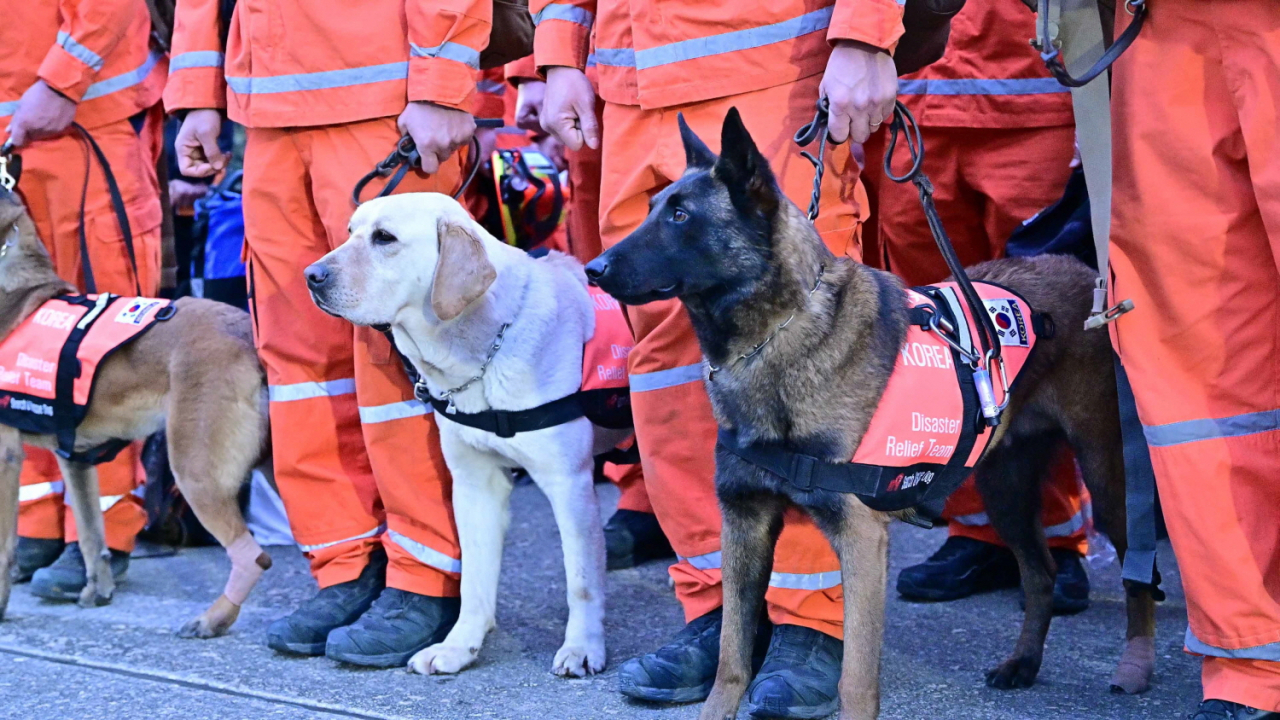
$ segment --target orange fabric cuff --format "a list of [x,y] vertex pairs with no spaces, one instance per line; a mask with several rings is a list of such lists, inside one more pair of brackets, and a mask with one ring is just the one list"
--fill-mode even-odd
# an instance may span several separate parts
[[903,6],[894,0],[844,0],[836,3],[827,36],[829,41],[848,40],[858,41],[886,50],[892,54],[904,31],[902,22]]
[[171,73],[168,77],[163,96],[164,105],[167,112],[172,113],[179,110],[202,109],[227,109],[227,86],[221,68],[186,68]]
[[577,23],[562,20],[546,19],[536,28],[534,46],[534,60],[539,73],[549,66],[564,66],[585,70],[590,46],[590,29]]
[[79,102],[98,73],[80,60],[70,55],[60,46],[54,46],[45,57],[37,74],[51,87],[75,102]]
[[440,57],[416,57],[411,59],[408,81],[408,100],[412,102],[425,101],[460,110],[470,112],[472,108],[472,96],[476,87],[476,75],[474,69],[463,63]]
[[504,66],[504,79],[515,86],[521,80],[541,80],[537,70],[537,66],[533,55],[509,63]]

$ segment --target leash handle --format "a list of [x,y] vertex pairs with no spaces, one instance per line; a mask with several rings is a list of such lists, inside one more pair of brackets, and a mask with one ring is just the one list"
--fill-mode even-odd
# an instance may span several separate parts
[[[420,167],[421,157],[411,136],[404,134],[391,153],[357,181],[352,192],[353,205],[359,206],[362,202],[361,197],[366,186],[375,178],[392,176],[374,198],[389,196],[398,186],[410,169]],[[456,200],[473,181],[483,160],[478,157],[480,149],[478,140],[473,136],[470,142],[472,166],[462,185],[452,196]],[[496,129],[504,127],[504,120],[500,118],[480,118],[475,120],[476,129]]]
[[1059,49],[1054,45],[1051,20],[1049,8],[1050,0],[1039,0],[1038,23],[1039,35],[1035,43],[1047,68],[1062,86],[1074,88],[1083,87],[1108,69],[1132,44],[1140,32],[1149,12],[1146,0],[1126,0],[1123,7],[1134,17],[1123,34],[1112,43],[1094,65],[1079,77],[1072,76],[1063,63]]
[[808,151],[801,151],[800,155],[813,164],[816,169],[807,217],[812,224],[818,217],[822,183],[825,173],[825,152],[828,144],[839,145],[830,139],[829,118],[829,99],[821,96],[817,102],[817,107],[814,119],[800,128],[793,137],[793,142],[802,147],[808,145],[821,136],[821,140],[816,157]]

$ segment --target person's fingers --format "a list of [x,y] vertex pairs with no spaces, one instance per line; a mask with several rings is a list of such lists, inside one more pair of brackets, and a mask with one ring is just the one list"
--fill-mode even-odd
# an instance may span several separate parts
[[10,135],[10,141],[15,149],[23,147],[27,141],[27,135],[25,125],[21,122],[16,120],[9,126],[8,131]]
[[216,135],[206,135],[198,138],[202,150],[205,158],[207,158],[212,170],[217,171],[222,170],[226,164],[226,157],[218,145]]
[[420,163],[422,172],[428,175],[433,175],[438,172],[440,164],[440,159],[436,152],[425,148],[419,143],[418,148],[420,156]]
[[829,104],[828,124],[830,139],[836,143],[841,143],[847,140],[851,134],[852,126],[848,105],[844,103],[833,103]]
[[187,146],[177,146],[179,171],[184,175],[190,177],[206,177],[214,174],[216,170],[206,159],[202,150],[197,147]]
[[583,100],[585,106],[577,107],[580,131],[582,142],[592,149],[599,149],[601,144],[601,132],[599,122],[595,115],[594,98],[587,98]]
[[584,141],[582,133],[575,123],[575,119],[568,113],[557,113],[553,115],[543,115],[542,126],[544,130],[558,138],[570,149],[575,151],[581,149]]

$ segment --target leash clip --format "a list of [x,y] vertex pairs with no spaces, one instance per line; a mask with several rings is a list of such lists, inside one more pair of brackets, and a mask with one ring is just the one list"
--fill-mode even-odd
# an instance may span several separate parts
[[1084,330],[1090,330],[1100,328],[1116,320],[1121,316],[1135,309],[1135,303],[1130,299],[1126,299],[1109,308],[1106,306],[1107,296],[1107,289],[1104,281],[1100,277],[1093,291],[1093,306],[1091,312],[1084,325]]
[[12,192],[17,183],[17,179],[11,172],[9,168],[13,160],[11,142],[6,141],[4,145],[0,150],[0,188],[7,192]]

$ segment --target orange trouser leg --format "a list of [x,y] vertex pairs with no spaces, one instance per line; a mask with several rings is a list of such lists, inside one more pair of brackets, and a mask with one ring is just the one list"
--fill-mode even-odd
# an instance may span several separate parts
[[[144,295],[154,295],[159,289],[160,218],[159,191],[148,140],[140,138],[126,119],[90,130],[106,155],[119,186],[131,227],[138,269],[135,277],[112,206],[104,178],[95,158],[91,163],[87,190],[84,170],[87,150],[75,137],[66,136],[33,144],[22,151],[24,166],[19,189],[59,274],[85,289],[79,236],[81,192],[85,191],[84,229],[97,291],[131,295],[140,287]],[[40,497],[20,504],[19,533],[27,537],[76,539],[72,514],[54,506],[62,501],[61,474],[50,452],[29,447],[22,478],[23,497]],[[132,551],[137,532],[145,525],[146,517],[140,499],[132,494],[143,478],[138,466],[139,448],[136,444],[122,452],[116,460],[98,467],[107,544],[114,549]]]
[[[935,185],[935,203],[963,265],[1004,257],[1005,242],[1020,224],[1057,200],[1066,184],[1073,150],[1074,130],[1071,126],[1022,129],[923,128],[926,151],[924,170]],[[914,185],[895,183],[881,177],[877,183],[877,221],[884,265],[912,285],[938,282],[950,274],[929,230]],[[1042,495],[1042,514],[1050,546],[1087,552],[1084,504],[1073,458],[1068,451],[1056,460]],[[989,522],[972,478],[952,495],[944,510],[952,534],[1003,545]],[[869,172],[876,173],[883,154],[882,143],[872,145],[868,153]]]
[[603,252],[600,233],[601,150],[583,146],[579,151],[565,150],[569,169],[569,183],[572,193],[567,221],[570,251],[573,256],[585,264]]
[[[627,312],[637,339],[630,366],[633,410],[648,492],[658,518],[680,559],[670,570],[688,620],[720,606],[720,515],[714,489],[714,450],[716,427],[702,382],[701,353],[684,309],[675,300],[631,308]],[[605,108],[601,232],[605,247],[618,243],[645,218],[648,198],[683,174],[685,160],[676,124],[677,109],[645,111],[637,107],[608,104]],[[769,157],[784,191],[797,202],[807,204],[813,176],[811,165],[798,155],[790,139],[796,128],[811,119],[819,77],[795,83],[679,108],[692,128],[714,149],[718,146],[722,121],[729,108],[736,105],[764,154]],[[831,548],[804,513],[790,512],[775,553],[774,571],[767,596],[770,618],[775,622],[808,626],[838,637],[843,636],[839,563]],[[857,178],[858,167],[845,146],[829,152],[819,229],[834,252],[858,257],[859,210],[865,197]]]
[[[400,137],[391,118],[360,123],[304,130],[250,129],[246,151],[245,204],[257,343],[268,377],[276,476],[295,537],[311,560],[312,571],[322,587],[353,579],[363,568],[372,549],[384,545],[389,555],[388,585],[423,594],[456,594],[460,557],[451,513],[449,478],[439,451],[434,422],[413,395],[388,342],[367,328],[355,329],[345,321],[326,315],[312,304],[301,271],[344,240],[351,212],[350,191],[357,179]],[[451,190],[459,183],[456,159],[434,178],[406,177],[403,191]]]
[[621,492],[617,507],[620,510],[630,510],[652,514],[654,510],[645,485],[643,472],[641,463],[633,465],[619,466],[606,465],[605,475],[618,486]]
[[1276,143],[1275,97],[1280,97],[1280,6],[1268,0],[1228,0],[1224,2],[1152,2],[1152,19],[1114,69],[1114,187],[1111,266],[1114,298],[1132,298],[1137,308],[1113,324],[1113,340],[1129,375],[1151,453],[1162,504],[1187,599],[1187,649],[1205,656],[1202,678],[1205,696],[1280,711],[1280,530],[1274,516],[1280,504],[1280,365],[1280,155]]

